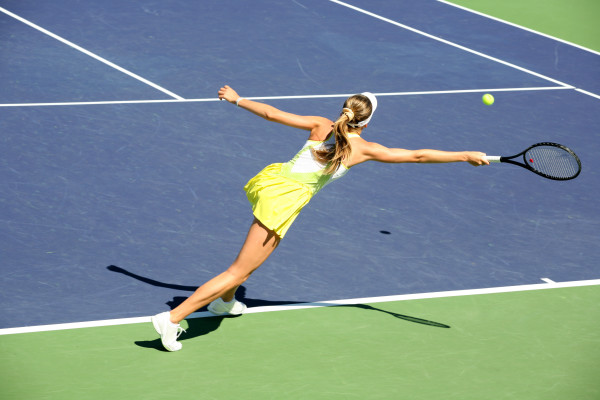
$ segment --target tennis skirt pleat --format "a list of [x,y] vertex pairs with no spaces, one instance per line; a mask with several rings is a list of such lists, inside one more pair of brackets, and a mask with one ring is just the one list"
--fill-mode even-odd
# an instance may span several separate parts
[[272,164],[266,167],[254,177],[248,181],[244,188],[248,199],[252,206],[254,216],[263,224],[268,228],[272,230],[282,239],[302,209],[310,200],[312,196],[312,191],[307,185],[281,175],[283,164],[278,164]]

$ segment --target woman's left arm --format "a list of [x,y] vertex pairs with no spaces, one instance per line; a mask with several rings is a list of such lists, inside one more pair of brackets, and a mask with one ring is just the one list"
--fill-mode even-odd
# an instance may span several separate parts
[[226,100],[259,116],[267,120],[283,124],[292,127],[312,132],[311,133],[311,139],[318,140],[325,139],[321,136],[329,134],[333,121],[323,117],[313,116],[303,116],[291,113],[285,112],[267,104],[253,101],[240,97],[235,90],[226,85],[218,91],[220,100]]

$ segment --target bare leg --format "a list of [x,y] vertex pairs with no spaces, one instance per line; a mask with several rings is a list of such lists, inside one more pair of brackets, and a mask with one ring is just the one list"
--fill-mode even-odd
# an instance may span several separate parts
[[272,231],[267,228],[255,219],[250,228],[244,244],[236,259],[226,271],[218,275],[200,287],[187,299],[175,309],[171,311],[171,322],[178,323],[192,313],[219,297],[223,297],[225,301],[229,301],[233,299],[236,289],[266,260],[279,244],[280,238]]
[[239,285],[226,292],[222,295],[220,296],[223,301],[228,302],[232,301],[234,299],[235,295],[236,292],[239,286]]

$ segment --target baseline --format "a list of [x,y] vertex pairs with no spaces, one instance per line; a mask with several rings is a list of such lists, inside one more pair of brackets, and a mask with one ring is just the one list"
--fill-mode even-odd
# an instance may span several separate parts
[[[247,314],[280,311],[284,311],[347,305],[414,300],[490,294],[564,288],[600,285],[600,279],[591,280],[560,282],[549,281],[543,280],[547,283],[489,288],[471,289],[451,291],[425,293],[362,298],[336,300],[276,306],[265,306],[249,308],[244,312]],[[0,336],[5,335],[53,331],[97,327],[149,323],[151,316],[140,317],[104,320],[22,327],[0,329]],[[213,317],[214,315],[207,311],[192,313],[187,319]]]

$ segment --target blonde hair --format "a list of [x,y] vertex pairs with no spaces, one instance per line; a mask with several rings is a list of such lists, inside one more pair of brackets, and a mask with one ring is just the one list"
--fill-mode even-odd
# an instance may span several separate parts
[[366,120],[372,114],[373,108],[369,98],[361,94],[350,96],[344,103],[342,112],[334,124],[332,131],[335,138],[335,145],[325,148],[317,150],[313,150],[313,154],[318,161],[328,165],[325,170],[325,174],[331,174],[338,170],[343,161],[349,159],[352,151],[348,135],[349,131],[348,123],[354,124]]

